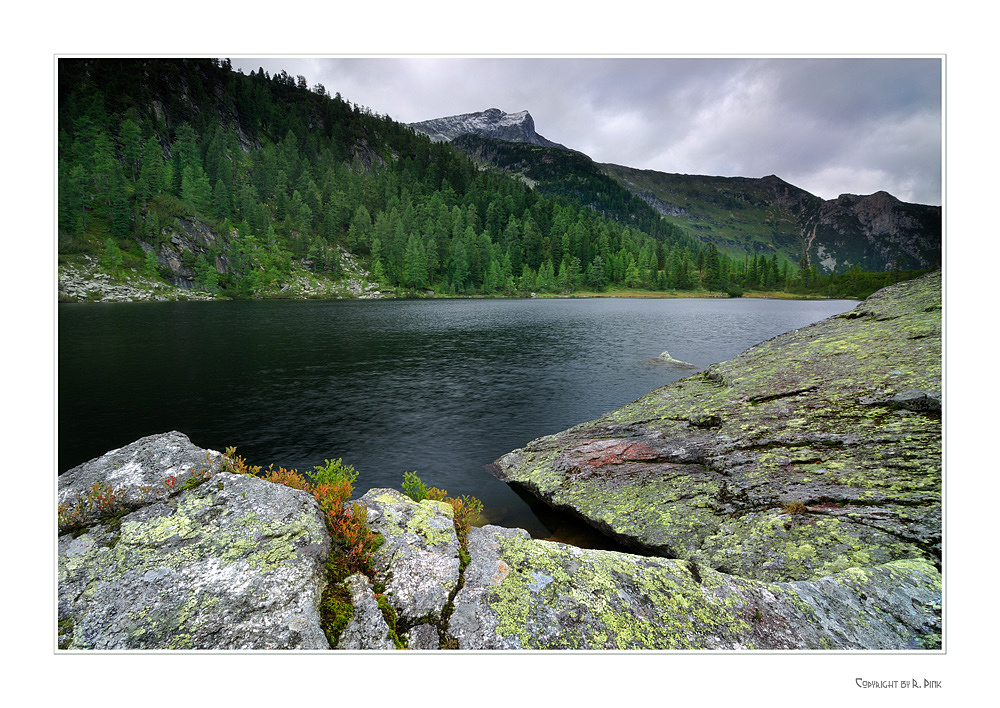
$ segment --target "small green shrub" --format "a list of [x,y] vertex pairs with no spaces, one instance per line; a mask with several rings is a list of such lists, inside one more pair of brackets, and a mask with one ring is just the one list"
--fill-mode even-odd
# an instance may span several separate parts
[[294,470],[287,470],[281,467],[275,470],[271,464],[263,478],[267,481],[307,492],[312,494],[312,485],[301,475]]
[[341,459],[335,460],[325,460],[323,466],[316,466],[311,476],[316,485],[327,484],[339,484],[345,482],[350,485],[353,485],[358,473],[352,466],[343,464]]
[[414,501],[419,502],[428,498],[429,487],[420,479],[415,472],[404,472],[404,480],[402,486],[402,491]]
[[235,474],[259,476],[261,470],[261,466],[249,466],[244,458],[237,455],[235,447],[228,447],[225,452],[222,465],[223,471]]
[[211,475],[210,470],[193,470],[185,476],[181,485],[181,490],[189,490],[194,489],[210,479]]

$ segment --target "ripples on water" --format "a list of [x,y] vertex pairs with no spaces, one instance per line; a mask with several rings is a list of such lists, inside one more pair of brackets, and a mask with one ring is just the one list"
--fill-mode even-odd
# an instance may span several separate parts
[[148,434],[178,429],[200,446],[220,450],[233,445],[250,463],[306,470],[337,457],[358,469],[357,494],[382,486],[400,487],[404,471],[416,471],[427,484],[483,499],[490,523],[526,528],[537,537],[572,535],[572,525],[525,499],[487,473],[483,466],[534,439],[598,417],[690,372],[649,362],[662,352],[701,367],[731,358],[746,348],[781,333],[853,308],[854,301],[553,299],[300,302],[214,302],[59,305],[59,472]]

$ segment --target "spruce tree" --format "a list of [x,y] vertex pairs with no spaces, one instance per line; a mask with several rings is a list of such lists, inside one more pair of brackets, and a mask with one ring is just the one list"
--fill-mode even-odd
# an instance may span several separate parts
[[411,234],[408,239],[404,256],[403,276],[402,281],[404,286],[415,289],[424,287],[426,283],[427,271],[427,260],[425,248],[421,240],[417,234]]

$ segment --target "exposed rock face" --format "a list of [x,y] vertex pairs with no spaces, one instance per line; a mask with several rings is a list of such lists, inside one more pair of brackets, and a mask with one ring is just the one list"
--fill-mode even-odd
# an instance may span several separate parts
[[350,592],[354,613],[347,627],[342,634],[337,644],[337,649],[348,650],[392,650],[396,647],[389,635],[390,629],[379,607],[370,582],[364,575],[356,574],[350,576],[344,581]]
[[151,498],[177,492],[181,486],[175,484],[173,490],[165,489],[164,479],[173,476],[181,477],[204,469],[211,476],[220,470],[221,456],[217,451],[203,449],[193,445],[187,436],[174,430],[167,433],[145,437],[124,447],[107,452],[103,455],[69,470],[59,477],[58,500],[60,504],[100,483],[124,489],[126,505],[137,507],[149,502]]
[[132,269],[126,278],[112,278],[109,274],[101,272],[97,260],[90,256],[82,256],[76,265],[59,263],[58,282],[58,297],[61,302],[113,302],[168,301],[180,299],[191,300],[207,300],[212,299],[209,294],[188,290],[183,290],[157,279],[150,278]]
[[689,560],[724,573],[771,582],[814,580],[850,569],[865,569],[899,560],[941,561],[941,277],[939,272],[880,291],[849,313],[776,337],[698,375],[667,385],[623,408],[559,434],[538,439],[496,461],[497,477],[525,488],[555,507],[570,511],[629,545],[663,556]]
[[[116,522],[93,525],[80,535],[65,534],[59,538],[59,646],[70,649],[326,649],[329,645],[319,623],[318,604],[325,582],[324,564],[329,553],[329,537],[314,499],[305,493],[248,476],[220,471],[220,453],[198,449],[178,432],[143,439],[69,471],[60,478],[60,499],[67,500],[90,489],[96,481],[124,489],[127,506],[139,506]],[[163,479],[178,479],[167,489]]]
[[803,212],[802,227],[812,259],[828,271],[846,263],[857,263],[869,268],[891,269],[896,266],[927,268],[940,266],[942,257],[940,207],[908,204],[883,191],[868,195],[842,194],[835,200],[823,201],[817,210]]
[[[211,300],[226,296],[224,292],[209,293],[202,290],[195,279],[194,263],[199,255],[210,256],[207,244],[222,243],[221,238],[203,223],[193,220],[178,219],[173,228],[164,230],[165,239],[156,246],[141,244],[145,251],[154,250],[159,265],[170,272],[168,283],[140,272],[133,268],[114,277],[102,270],[96,258],[83,255],[76,264],[59,263],[58,294],[60,302],[124,302],[184,300]],[[338,247],[339,272],[335,275],[320,271],[312,260],[301,259],[281,287],[281,297],[307,299],[340,299],[344,298],[377,299],[393,294],[391,289],[383,292],[355,256],[342,247]],[[229,271],[228,257],[222,252],[214,255],[214,265],[218,273],[223,274]],[[277,288],[261,295],[277,295]]]
[[863,570],[854,569],[811,582],[767,583],[728,575],[688,562],[575,547],[531,539],[521,530],[488,526],[470,531],[469,550],[472,557],[448,627],[462,649],[516,650],[521,649],[926,649],[940,640],[940,577],[931,563],[917,560],[901,561]]
[[527,110],[509,114],[495,108],[490,108],[485,111],[446,117],[409,124],[416,131],[427,135],[433,140],[439,142],[448,142],[462,134],[471,134],[508,141],[525,143],[547,147],[568,149],[535,133],[534,120]]

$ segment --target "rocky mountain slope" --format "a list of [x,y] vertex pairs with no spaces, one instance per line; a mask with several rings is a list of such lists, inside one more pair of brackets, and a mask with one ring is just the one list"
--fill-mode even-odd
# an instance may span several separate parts
[[[353,574],[343,581],[353,610],[334,648],[356,651],[395,649],[398,635],[414,650],[635,649],[901,650],[941,648],[941,281],[938,273],[881,291],[848,313],[775,338],[701,374],[670,384],[603,418],[533,442],[497,461],[497,474],[635,547],[643,554],[587,549],[530,538],[522,529],[472,528],[465,543],[458,542],[451,505],[426,499],[417,503],[396,490],[372,489],[361,498],[371,528],[385,539],[373,557],[374,578]],[[59,538],[59,647],[63,649],[329,649],[320,625],[319,604],[328,579],[320,570],[330,549],[320,508],[307,493],[225,470],[220,453],[199,449],[178,432],[144,438],[60,476],[59,502],[116,495],[123,511],[116,519],[91,520]],[[378,586],[391,607],[381,607],[373,587]]]
[[781,252],[796,263],[804,253],[825,272],[843,272],[855,264],[866,270],[927,269],[938,267],[942,261],[942,216],[940,207],[905,203],[883,191],[870,195],[844,194],[833,200],[824,200],[773,175],[761,178],[725,177],[672,174],[603,163],[600,169],[652,206],[670,222],[701,239],[714,241],[722,247],[743,247],[758,253]]
[[416,131],[426,135],[436,142],[450,142],[460,135],[472,134],[504,140],[560,149],[568,149],[563,146],[545,138],[535,131],[534,121],[527,110],[509,114],[495,108],[491,108],[484,111],[434,119],[408,124]]
[[[517,175],[542,191],[567,196],[621,219],[636,219],[637,209],[615,192],[622,189],[654,209],[664,220],[701,241],[714,243],[721,249],[736,253],[779,254],[792,263],[799,263],[804,255],[821,273],[844,272],[854,266],[873,271],[932,269],[942,265],[941,207],[905,203],[883,191],[870,195],[842,195],[834,200],[824,200],[773,175],[757,178],[673,174],[594,162],[586,156],[538,136],[529,113],[507,114],[494,108],[483,112],[426,121],[409,126],[439,141],[446,141],[480,162]],[[501,141],[537,147],[529,150],[499,143]],[[543,148],[555,148],[572,153],[573,157]]]

